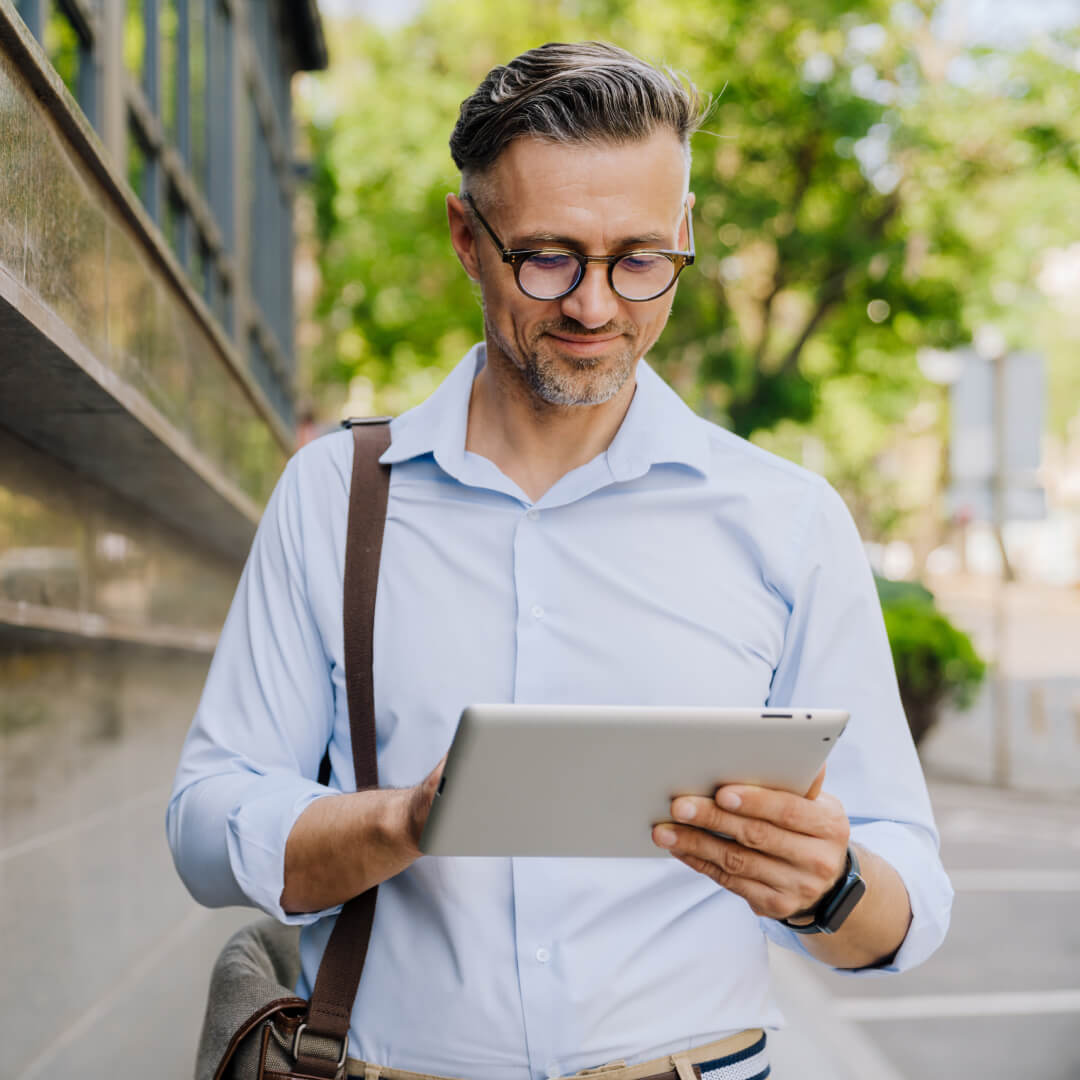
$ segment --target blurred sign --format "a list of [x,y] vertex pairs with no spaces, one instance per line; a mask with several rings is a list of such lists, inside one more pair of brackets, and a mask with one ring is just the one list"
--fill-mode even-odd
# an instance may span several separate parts
[[1045,409],[1046,378],[1043,357],[1033,353],[1011,353],[1004,356],[1001,378],[1005,396],[999,411],[995,402],[995,363],[972,350],[963,350],[963,366],[950,388],[951,433],[950,442],[950,485],[946,501],[951,514],[969,520],[994,520],[993,496],[999,437],[994,430],[999,417],[1003,427],[1000,446],[1005,489],[1004,520],[1038,520],[1046,517],[1045,493],[1038,480]]

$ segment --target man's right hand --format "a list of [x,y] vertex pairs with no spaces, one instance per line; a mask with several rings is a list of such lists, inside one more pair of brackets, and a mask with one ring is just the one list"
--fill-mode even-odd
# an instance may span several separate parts
[[429,775],[418,785],[412,788],[400,789],[399,794],[406,795],[405,810],[404,833],[408,836],[413,854],[410,862],[421,855],[418,845],[441,781],[446,762],[445,754]]
[[376,789],[321,798],[309,805],[297,820],[287,839],[281,905],[290,914],[318,911],[340,904],[403,871],[420,856],[419,841],[439,785],[446,762],[445,756],[418,786],[400,789]]

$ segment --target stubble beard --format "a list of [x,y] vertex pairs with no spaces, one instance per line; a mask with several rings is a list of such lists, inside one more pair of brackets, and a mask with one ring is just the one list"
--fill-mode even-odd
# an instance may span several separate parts
[[583,357],[560,351],[555,340],[546,335],[562,332],[581,338],[590,333],[578,325],[561,322],[540,324],[532,330],[529,340],[510,341],[485,318],[487,336],[510,361],[531,393],[548,405],[565,407],[602,404],[614,398],[633,375],[638,357],[634,347],[635,329],[631,327],[608,326],[592,333],[603,338],[621,330],[625,336],[613,345],[614,353],[593,357]]

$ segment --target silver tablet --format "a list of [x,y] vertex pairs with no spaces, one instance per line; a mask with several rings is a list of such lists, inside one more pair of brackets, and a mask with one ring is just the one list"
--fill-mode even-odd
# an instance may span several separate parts
[[564,856],[659,857],[667,854],[651,840],[651,826],[670,819],[670,800],[677,794],[713,795],[718,785],[740,782],[805,793],[847,723],[848,712],[823,709],[509,705],[475,705],[464,709],[448,758],[443,781],[419,844],[425,854],[453,856]]

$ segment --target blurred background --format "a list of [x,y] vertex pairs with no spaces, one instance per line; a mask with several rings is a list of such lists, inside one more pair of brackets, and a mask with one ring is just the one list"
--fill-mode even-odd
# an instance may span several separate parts
[[1080,416],[1080,1],[688,0],[676,6],[626,0],[73,0],[0,0],[0,926],[2,1078],[189,1074],[211,957],[247,912],[196,910],[173,875],[161,822],[175,761],[260,510],[289,452],[347,416],[400,412],[425,398],[483,330],[479,302],[446,240],[444,196],[459,185],[446,143],[460,104],[492,66],[546,40],[606,39],[686,73],[715,103],[692,145],[698,263],[681,279],[672,319],[649,360],[702,415],[829,478],[853,511],[875,570],[906,708],[928,775],[957,896],[950,940],[924,968],[893,980],[848,980],[778,954],[774,962],[792,1026],[775,1041],[777,1077],[1079,1077],[1080,1060]]

